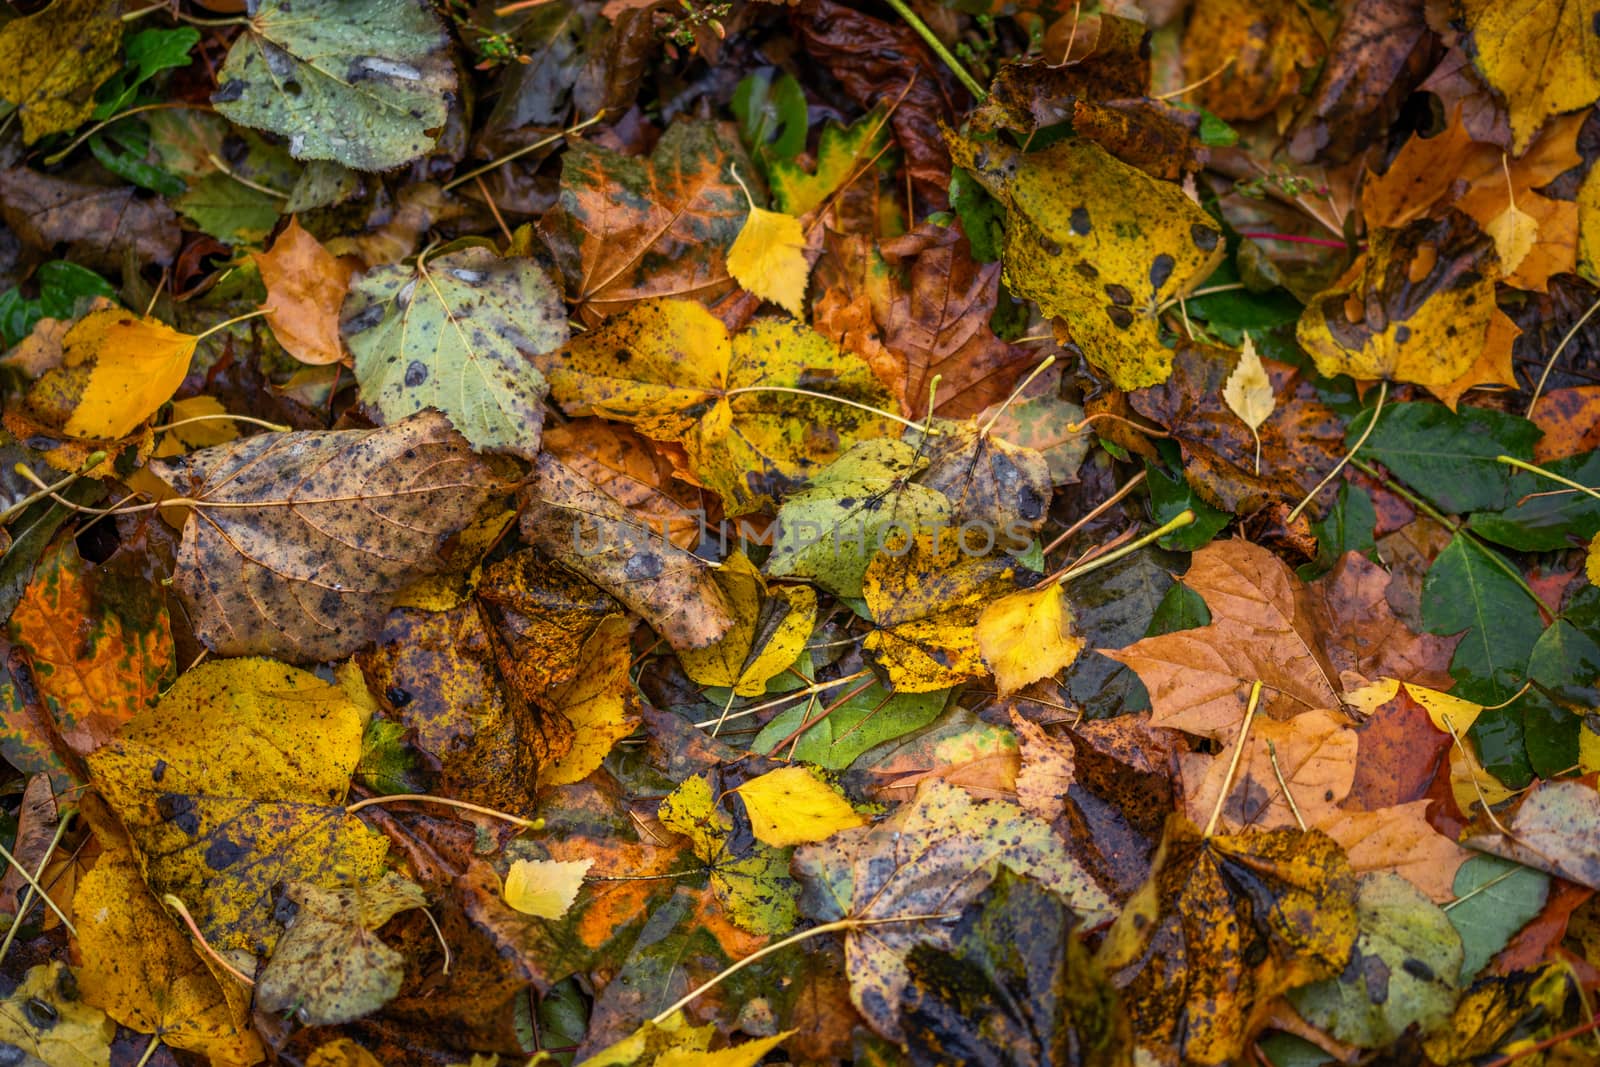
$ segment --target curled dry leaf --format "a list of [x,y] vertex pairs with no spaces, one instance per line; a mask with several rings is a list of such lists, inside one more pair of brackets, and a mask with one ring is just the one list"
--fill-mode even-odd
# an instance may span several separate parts
[[201,639],[219,655],[272,654],[304,662],[337,659],[360,648],[376,634],[393,595],[412,579],[445,569],[437,550],[446,538],[467,526],[489,500],[510,488],[439,412],[424,412],[385,428],[368,431],[268,433],[150,465],[152,470],[190,500],[175,580]]

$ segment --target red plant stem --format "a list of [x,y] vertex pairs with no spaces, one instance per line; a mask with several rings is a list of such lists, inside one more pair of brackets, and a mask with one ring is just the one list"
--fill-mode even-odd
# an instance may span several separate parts
[[1347,247],[1346,242],[1330,239],[1296,235],[1266,232],[1241,232],[1240,236],[1246,238],[1308,244],[1326,247],[1343,249]]

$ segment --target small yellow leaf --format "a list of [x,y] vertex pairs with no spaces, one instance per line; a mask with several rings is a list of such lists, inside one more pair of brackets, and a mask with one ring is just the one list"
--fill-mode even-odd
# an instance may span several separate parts
[[1055,673],[1075,661],[1085,643],[1072,633],[1072,614],[1064,592],[1057,582],[1044,587],[1013,593],[995,600],[984,608],[976,623],[976,640],[984,661],[994,674],[999,695],[1003,697],[1024,686]]
[[780,847],[824,840],[838,831],[865,824],[866,820],[852,808],[849,802],[805,767],[791,766],[768,773],[743,784],[736,790],[745,803],[755,837],[763,843]]
[[1222,396],[1229,408],[1254,431],[1270,416],[1275,406],[1275,397],[1270,380],[1256,351],[1252,337],[1246,334],[1240,352],[1239,362],[1225,383]]
[[1592,282],[1600,279],[1600,170],[1591,169],[1580,188],[1576,199],[1579,216],[1579,273]]
[[752,207],[744,225],[728,252],[726,260],[730,274],[749,292],[779,305],[798,318],[802,316],[805,291],[810,267],[804,254],[805,240],[800,221],[793,216]]
[[1505,276],[1514,273],[1536,243],[1539,235],[1538,219],[1519,209],[1513,202],[1485,226],[1485,230],[1494,241]]
[[69,331],[62,342],[66,367],[90,365],[89,377],[76,407],[64,428],[66,435],[83,438],[112,439],[124,438],[168,401],[184,379],[198,339],[174,330],[160,322],[117,308],[90,313]]
[[571,907],[584,880],[587,871],[593,864],[592,858],[573,861],[549,861],[515,860],[508,872],[504,884],[504,897],[507,904],[519,912],[545,919],[560,919]]

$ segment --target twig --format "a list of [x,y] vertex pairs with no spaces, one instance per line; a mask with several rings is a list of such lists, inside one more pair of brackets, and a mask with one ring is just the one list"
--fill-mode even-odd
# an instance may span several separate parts
[[543,830],[545,823],[542,818],[528,819],[482,806],[451,798],[422,794],[389,794],[371,797],[346,806],[345,812],[352,815],[369,806],[394,802],[427,802],[460,809],[497,819],[530,830]]
[[467,182],[490,172],[507,163],[580,131],[600,121],[606,112],[602,109],[589,119],[523,147],[513,151],[467,173],[456,177],[442,186],[442,190],[447,192]]
[[1252,686],[1249,700],[1236,742],[1235,749],[1232,757],[1218,797],[1203,834],[1205,838],[1211,837],[1218,822],[1233,779],[1243,753],[1249,729],[1259,704],[1263,684],[1261,680],[1255,680]]
[[725,715],[725,719],[710,719],[694,723],[695,727],[703,729],[723,721],[745,717],[779,705],[857,680],[870,674],[866,669],[827,682],[815,683],[807,687],[783,694],[769,701]]
[[1322,490],[1334,480],[1346,465],[1350,463],[1365,443],[1375,427],[1381,414],[1387,394],[1388,380],[1380,381],[1380,389],[1377,402],[1371,419],[1356,442],[1333,469],[1327,474],[1287,516],[1285,524],[1291,524]]
[[[35,477],[28,479],[30,483],[40,486],[37,491],[19,500],[0,514],[0,526],[7,525],[33,504],[68,487],[104,462],[108,454],[103,451],[97,451],[90,454],[78,470],[49,485],[44,485]],[[31,476],[32,470],[19,461],[14,467],[26,469]]]
[[[21,926],[23,918],[31,907],[34,887],[38,886],[38,879],[43,873],[64,834],[74,812],[68,811],[61,814],[53,837],[33,877],[29,879],[29,886],[18,909],[17,915],[0,946],[0,962],[5,959]],[[60,916],[63,923],[75,934],[76,932],[64,916]],[[10,860],[21,873],[28,873],[14,860]],[[50,898],[40,890],[46,901],[50,903]]]
[[1142,469],[1113,494],[1075,522],[1043,549],[1042,554],[1046,555],[1058,548],[1069,538],[1128,495],[1146,480],[1148,471]]
[[1546,382],[1562,352],[1578,331],[1600,307],[1600,298],[1597,298],[1563,337],[1551,355],[1534,390],[1525,416],[1531,419]]
[[1233,56],[1224,61],[1220,66],[1197,81],[1168,92],[1153,96],[1152,99],[1164,101],[1184,95],[1193,90],[1202,86],[1222,74],[1237,61],[1238,56]]
[[1174,531],[1192,524],[1197,517],[1192,509],[1186,509],[1155,530],[1120,548],[1083,562],[1052,579],[1063,584],[1083,576],[1154,542]]
[[1276,753],[1275,743],[1269,739],[1267,745],[1269,760],[1275,776],[1301,832],[1306,831],[1307,827],[1279,765]]
[[904,0],[887,0],[890,7],[895,10],[928,45],[935,54],[956,76],[978,102],[983,102],[987,97],[986,91],[958,61],[932,31],[909,6]]

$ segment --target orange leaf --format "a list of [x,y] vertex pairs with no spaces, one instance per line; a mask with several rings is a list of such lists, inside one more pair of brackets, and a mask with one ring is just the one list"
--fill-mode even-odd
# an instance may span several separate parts
[[353,269],[347,261],[333,256],[292,217],[287,227],[280,233],[269,251],[252,255],[267,291],[266,318],[281,346],[303,364],[321,365],[335,363],[346,358],[339,330],[339,314]]

